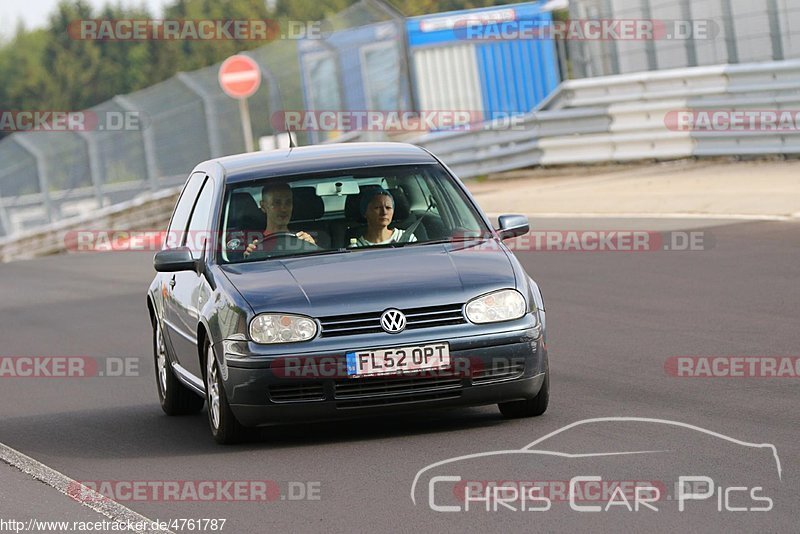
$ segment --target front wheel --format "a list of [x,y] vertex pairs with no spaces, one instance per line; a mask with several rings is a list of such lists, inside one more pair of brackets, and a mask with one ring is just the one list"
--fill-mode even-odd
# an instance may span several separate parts
[[168,415],[184,415],[197,413],[204,407],[204,398],[192,391],[175,377],[170,364],[162,328],[158,318],[154,318],[153,335],[154,355],[157,389],[162,410]]
[[213,349],[208,341],[206,341],[206,393],[208,404],[208,413],[209,423],[213,438],[220,444],[230,444],[240,442],[246,435],[247,429],[240,424],[231,410],[229,405],[220,374],[218,364],[214,355]]
[[519,401],[512,401],[498,404],[501,414],[508,418],[518,418],[539,416],[545,413],[547,409],[549,401],[549,368],[545,373],[543,384],[537,396],[533,398]]

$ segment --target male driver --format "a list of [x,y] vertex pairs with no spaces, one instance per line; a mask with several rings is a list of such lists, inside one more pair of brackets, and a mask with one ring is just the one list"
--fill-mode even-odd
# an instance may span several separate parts
[[[291,233],[299,239],[312,244],[316,244],[312,236],[302,230],[296,233],[289,231],[288,225],[291,219],[293,207],[293,196],[290,188],[287,183],[267,184],[262,188],[261,203],[261,209],[266,214],[267,224],[264,233],[265,237],[276,233]],[[244,257],[248,257],[257,247],[259,240],[255,239],[247,248],[244,253]]]

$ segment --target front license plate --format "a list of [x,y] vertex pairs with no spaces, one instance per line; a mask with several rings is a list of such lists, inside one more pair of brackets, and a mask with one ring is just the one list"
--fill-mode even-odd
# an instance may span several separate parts
[[348,375],[352,377],[370,376],[390,374],[400,374],[415,371],[449,368],[450,364],[449,344],[445,343],[432,344],[385,349],[350,352],[346,354]]

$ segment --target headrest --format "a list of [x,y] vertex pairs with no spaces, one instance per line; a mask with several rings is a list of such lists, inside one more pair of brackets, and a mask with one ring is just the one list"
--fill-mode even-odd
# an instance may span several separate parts
[[360,194],[351,194],[347,196],[345,203],[345,217],[349,220],[353,220],[361,222],[365,222],[365,219],[361,216],[360,211]]
[[232,194],[230,204],[230,209],[228,217],[228,227],[243,230],[251,230],[262,231],[266,226],[266,219],[265,215],[258,206],[255,200],[251,194],[246,192],[237,192]]
[[403,189],[397,187],[388,189],[394,199],[395,211],[393,218],[394,221],[404,221],[410,216],[410,203]]
[[302,220],[303,221],[320,219],[324,214],[324,203],[321,197],[318,196],[314,187],[298,187],[292,189],[293,203],[292,221]]

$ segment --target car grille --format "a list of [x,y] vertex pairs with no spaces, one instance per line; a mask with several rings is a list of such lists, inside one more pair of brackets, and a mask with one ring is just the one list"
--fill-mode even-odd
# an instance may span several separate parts
[[[323,317],[319,319],[322,327],[321,332],[321,337],[329,337],[375,333],[380,333],[384,331],[379,323],[382,312],[369,313]],[[407,321],[406,330],[462,324],[466,322],[462,310],[462,304],[454,304],[452,305],[438,306],[401,310],[406,316]]]
[[[457,398],[461,396],[463,383],[462,378],[451,373],[428,377],[403,378],[399,377],[373,377],[342,379],[334,381],[334,396],[337,408],[354,408],[416,402],[441,399]],[[292,403],[325,400],[323,382],[307,382],[301,383],[282,384],[269,386],[269,396],[274,403]],[[523,362],[496,365],[473,371],[470,379],[474,385],[479,385],[519,378],[524,374],[525,366]]]
[[472,380],[473,384],[482,384],[499,381],[509,380],[517,378],[524,374],[525,367],[524,362],[519,362],[515,363],[505,363],[501,365],[494,365],[481,369],[472,371]]
[[433,378],[370,378],[343,380],[335,382],[334,390],[338,408],[350,408],[372,406],[448,398],[456,398],[461,396],[462,378],[449,376]]
[[303,384],[269,385],[269,395],[272,401],[278,403],[313,401],[322,400],[324,399],[323,383],[301,383]]

